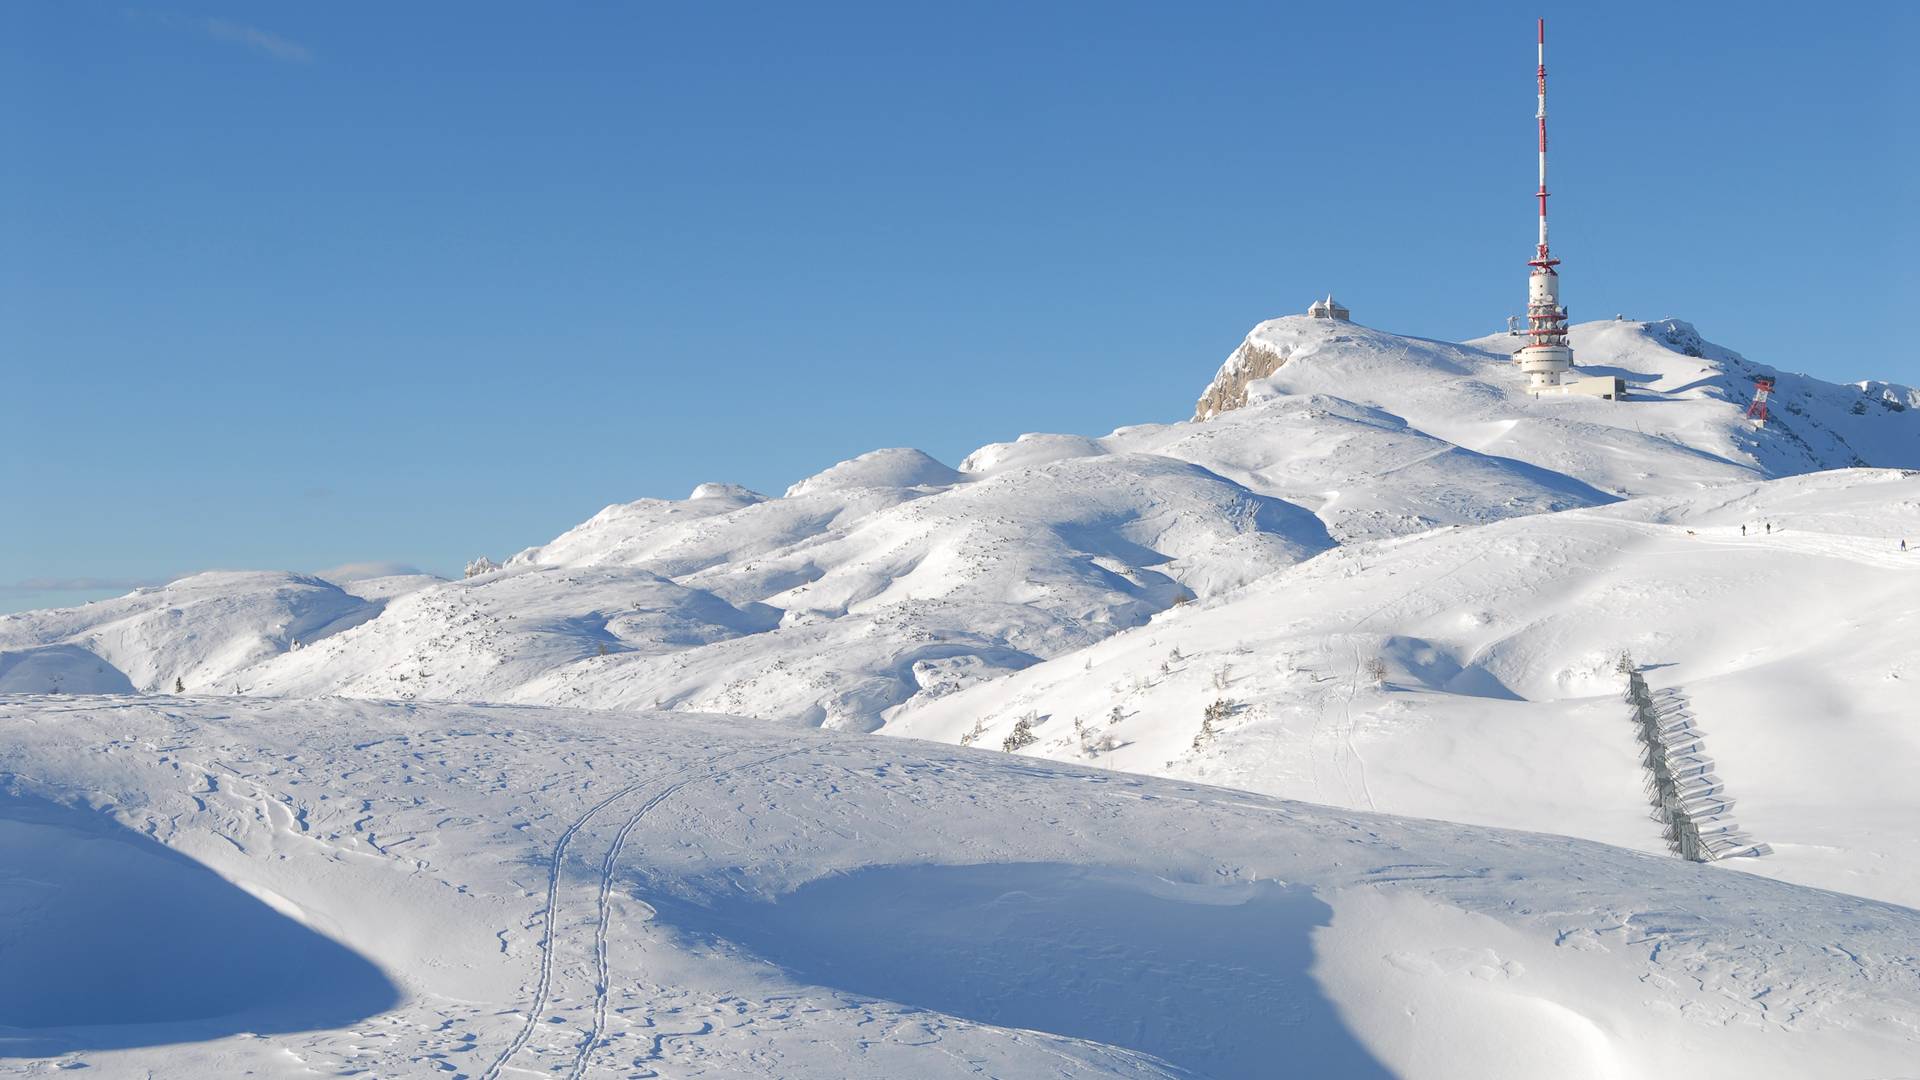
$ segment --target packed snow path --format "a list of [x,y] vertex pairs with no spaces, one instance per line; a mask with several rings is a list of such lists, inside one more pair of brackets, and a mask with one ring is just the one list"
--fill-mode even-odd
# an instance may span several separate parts
[[[116,892],[111,860],[67,865],[34,836],[50,824],[9,806],[59,806],[123,837],[197,859],[266,920],[335,941],[376,964],[397,989],[388,999],[323,982],[160,1023],[96,1027],[38,1021],[0,1032],[0,1072],[27,1075],[84,1064],[95,1077],[358,1074],[385,1076],[1269,1076],[1279,1060],[1310,1076],[1648,1076],[1679,1060],[1696,1076],[1892,1075],[1920,1054],[1920,912],[1565,838],[1394,818],[907,740],[845,737],[714,718],[341,701],[15,698],[0,707],[0,863],[18,875],[0,889],[0,926],[42,944],[42,970],[84,972],[102,960],[68,914],[78,897]],[[273,958],[212,948],[166,974],[184,991]]]

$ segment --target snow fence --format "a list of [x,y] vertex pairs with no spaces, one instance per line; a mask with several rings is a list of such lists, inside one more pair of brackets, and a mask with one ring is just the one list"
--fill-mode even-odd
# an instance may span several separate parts
[[1771,853],[1769,845],[1754,842],[1730,817],[1734,802],[1714,770],[1714,760],[1705,753],[1704,732],[1697,727],[1687,698],[1676,689],[1651,690],[1638,670],[1628,669],[1627,701],[1632,707],[1642,749],[1642,761],[1648,773],[1647,790],[1654,807],[1653,817],[1662,824],[1667,843],[1678,856],[1698,862],[1741,856],[1759,857]]

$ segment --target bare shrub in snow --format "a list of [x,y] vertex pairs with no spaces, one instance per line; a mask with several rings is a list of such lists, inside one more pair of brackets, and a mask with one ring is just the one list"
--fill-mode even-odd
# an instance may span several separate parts
[[1388,671],[1386,662],[1381,657],[1374,657],[1365,663],[1364,670],[1368,678],[1377,685],[1383,683],[1387,677]]
[[985,723],[983,719],[976,719],[974,727],[960,736],[959,745],[964,747],[970,746],[985,733]]
[[1108,724],[1117,724],[1124,720],[1125,716],[1122,706],[1117,704],[1112,707],[1108,716]]
[[1212,679],[1213,685],[1216,689],[1223,690],[1227,689],[1231,684],[1232,665],[1228,663],[1222,665],[1214,671]]

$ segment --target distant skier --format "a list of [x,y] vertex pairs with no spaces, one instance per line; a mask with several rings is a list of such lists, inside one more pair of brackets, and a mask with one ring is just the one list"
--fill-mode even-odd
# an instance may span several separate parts
[[1903,537],[1900,542],[1899,550],[1904,553],[1908,550],[1906,541]]
[[1766,534],[1770,536],[1771,532],[1771,523],[1767,522],[1765,527],[1766,529]]
[[1747,526],[1743,523],[1741,526],[1741,534],[1744,538],[1747,534]]

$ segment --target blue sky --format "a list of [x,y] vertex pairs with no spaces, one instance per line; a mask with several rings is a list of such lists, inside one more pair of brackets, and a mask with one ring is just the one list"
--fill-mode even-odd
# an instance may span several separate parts
[[1521,305],[1532,227],[1532,17],[1550,17],[1556,247],[1574,317],[1679,315],[1752,358],[1833,378],[1920,381],[1920,355],[1909,342],[1916,212],[1910,5],[1467,5],[1370,5],[1364,18],[1260,4],[221,4],[187,7],[19,0],[0,9],[0,609],[73,602],[205,567],[317,568],[385,559],[443,572],[545,540],[607,504],[725,479],[770,491],[868,448],[915,444],[952,463],[975,446],[1035,430],[1101,433],[1123,423],[1178,419],[1246,328],[1330,289],[1370,325],[1445,339],[1489,333]]

